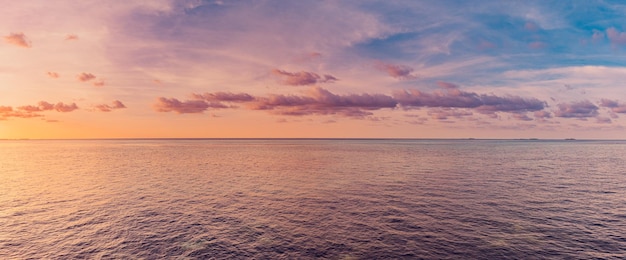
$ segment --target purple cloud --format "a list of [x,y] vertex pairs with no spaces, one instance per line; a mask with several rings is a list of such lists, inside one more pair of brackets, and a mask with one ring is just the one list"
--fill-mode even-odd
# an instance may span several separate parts
[[620,103],[617,100],[601,99],[600,104],[601,107],[605,107],[610,108],[612,112],[617,113],[626,113],[626,104]]
[[252,101],[256,98],[246,93],[236,93],[238,94],[227,92],[214,92],[216,93],[192,94],[193,98],[201,100],[211,101],[238,102],[247,102]]
[[27,48],[31,48],[31,44],[30,42],[27,38],[24,33],[11,33],[10,35],[6,36],[4,36],[5,42],[12,44],[16,46]]
[[404,65],[399,65],[391,64],[380,61],[375,64],[376,68],[381,71],[385,72],[390,76],[394,78],[401,79],[413,79],[417,78],[416,76],[411,74],[414,70],[412,68]]
[[277,69],[273,69],[272,73],[280,78],[281,78],[281,83],[285,85],[296,86],[313,85],[319,83],[331,83],[338,80],[338,79],[331,75],[325,75],[321,76],[315,73],[302,71],[293,73]]
[[340,95],[334,94],[327,90],[319,87],[314,87],[305,96],[285,95],[271,95],[267,97],[257,97],[255,102],[250,105],[250,108],[256,110],[271,110],[275,113],[285,115],[324,115],[337,114],[350,117],[363,117],[373,114],[367,110],[376,110],[384,108],[395,108],[397,103],[392,97],[380,94],[362,94]]
[[462,118],[464,117],[473,115],[474,114],[470,111],[464,110],[465,109],[449,108],[433,108],[435,109],[431,109],[426,113],[432,117],[430,118],[441,120],[445,120],[449,118],[449,117]]
[[512,113],[511,116],[512,118],[523,121],[531,121],[534,120],[525,113]]
[[610,118],[604,117],[596,117],[596,122],[602,124],[608,124],[612,123],[612,120]]
[[456,88],[452,88],[448,84],[443,84],[448,88],[444,91],[436,91],[432,93],[428,93],[413,89],[409,90],[397,91],[393,95],[400,105],[406,108],[433,107],[466,108],[475,108],[479,113],[490,114],[497,112],[517,112],[538,111],[544,109],[546,103],[534,98],[524,98],[516,96],[506,96],[502,97],[493,95],[480,94],[462,91]]
[[190,113],[201,113],[205,111],[210,108],[220,109],[221,108],[228,108],[228,106],[218,102],[207,102],[203,100],[195,100],[179,101],[178,99],[172,98],[159,97],[154,105],[154,109],[158,112],[175,112],[179,114]]
[[587,100],[583,100],[585,101],[581,101],[569,103],[562,103],[557,105],[558,110],[554,112],[556,117],[569,118],[576,118],[583,119],[591,117],[596,117],[598,114],[598,107],[593,104]]
[[547,111],[542,110],[540,111],[535,111],[533,115],[534,115],[535,118],[541,119],[552,118],[552,117],[551,113]]

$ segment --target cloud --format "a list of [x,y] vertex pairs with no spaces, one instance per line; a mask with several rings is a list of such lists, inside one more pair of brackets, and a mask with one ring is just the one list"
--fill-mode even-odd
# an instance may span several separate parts
[[271,73],[282,79],[281,83],[285,85],[297,86],[310,85],[321,83],[332,83],[338,79],[331,75],[325,75],[321,76],[315,73],[302,71],[293,73],[277,69],[273,69]]
[[322,57],[322,54],[318,52],[310,52],[298,56],[293,60],[299,63],[303,63],[310,62],[319,58]]
[[598,114],[598,107],[593,104],[587,100],[575,102],[567,103],[561,103],[557,105],[558,110],[554,112],[556,117],[569,118],[576,118],[583,119],[591,117],[596,117]]
[[491,114],[497,112],[517,112],[538,111],[544,109],[546,102],[533,98],[524,98],[517,96],[500,96],[461,91],[448,83],[440,83],[440,85],[447,88],[443,91],[436,91],[432,93],[423,92],[415,89],[396,91],[393,95],[400,105],[408,109],[412,108],[429,107],[469,108],[475,109],[479,112],[487,114]]
[[79,108],[78,107],[75,103],[69,104],[64,104],[60,102],[54,105],[54,109],[59,112],[70,112],[75,110]]
[[21,47],[28,48],[32,47],[31,43],[30,42],[27,38],[24,33],[11,33],[10,35],[6,36],[4,36],[5,42]]
[[100,87],[105,85],[105,82],[103,80],[100,80],[93,82],[93,85],[97,87]]
[[536,23],[532,22],[527,22],[524,27],[526,30],[530,31],[535,32],[539,30],[539,26]]
[[63,112],[70,112],[79,108],[75,103],[67,104],[60,102],[53,104],[45,101],[41,101],[36,105],[29,105],[19,106],[15,108],[8,106],[0,106],[0,118],[5,118],[13,117],[20,118],[24,118],[45,117],[43,115],[38,112],[52,111]]
[[621,32],[616,29],[613,27],[606,29],[606,34],[611,43],[617,45],[626,45],[626,32]]
[[534,115],[535,118],[541,119],[552,118],[552,116],[550,112],[543,110],[539,111],[535,111],[533,115]]
[[296,116],[307,115],[340,115],[350,117],[363,117],[372,115],[371,110],[376,110],[384,108],[395,108],[397,103],[392,97],[380,94],[360,94],[338,95],[319,87],[313,87],[303,95],[269,95],[264,97],[254,96],[244,93],[237,93],[221,92],[198,94],[192,94],[193,100],[188,100],[183,102],[173,98],[171,99],[161,97],[155,105],[155,109],[160,112],[196,113],[200,113],[210,108],[234,108],[234,106],[228,106],[223,103],[241,103],[246,104],[246,108],[252,110],[265,110],[275,114]]
[[596,122],[602,124],[608,124],[612,123],[612,120],[610,118],[604,117],[596,117]]
[[592,38],[592,42],[596,43],[597,42],[601,41],[605,39],[605,34],[601,31],[594,29],[593,31]]
[[375,64],[375,68],[379,69],[381,71],[385,72],[390,76],[394,78],[401,79],[413,79],[417,78],[416,76],[411,74],[414,70],[412,68],[404,65],[399,65],[391,64],[380,61]]
[[610,108],[612,112],[617,113],[626,113],[626,104],[618,102],[617,100],[601,99],[600,104],[601,107],[605,107]]
[[218,102],[207,102],[203,100],[195,100],[179,101],[178,99],[172,98],[159,97],[154,105],[154,109],[158,112],[175,112],[179,114],[192,113],[201,113],[205,111],[210,108],[217,108],[215,109],[224,108],[228,108],[228,106]]
[[93,80],[97,77],[96,76],[90,73],[82,73],[78,75],[77,74],[77,79],[82,82],[86,82],[92,80]]
[[512,118],[523,121],[531,121],[534,120],[525,113],[512,113],[511,116]]
[[78,40],[78,36],[74,34],[68,34],[65,38],[66,41]]
[[532,49],[542,49],[548,46],[547,45],[547,44],[543,42],[539,41],[535,41],[528,44],[528,47]]
[[209,101],[209,102],[214,101],[239,102],[246,102],[251,101],[255,99],[254,97],[246,93],[236,93],[238,94],[227,92],[214,92],[216,93],[192,94],[192,98],[199,99]]
[[276,114],[297,116],[302,115],[331,115],[336,114],[351,117],[361,117],[368,116],[372,114],[369,110],[376,110],[384,108],[395,108],[398,104],[392,97],[380,94],[360,94],[340,95],[334,94],[327,90],[319,87],[313,87],[304,96],[286,95],[271,95],[267,97],[257,97],[255,102],[249,108],[256,110],[270,110]]
[[450,108],[433,108],[435,109],[431,109],[426,113],[431,116],[431,118],[439,120],[445,120],[449,118],[449,117],[462,118],[464,117],[473,115],[473,113],[464,109]]
[[13,110],[14,109],[10,106],[0,106],[0,113],[12,112]]
[[58,73],[54,72],[47,72],[47,75],[52,78],[59,78],[60,75]]
[[59,112],[70,112],[75,110],[79,108],[78,107],[75,103],[67,104],[60,102],[54,104],[44,101],[40,101],[37,106],[29,105],[17,107],[18,110],[20,110],[31,113],[32,112],[39,112],[46,111],[55,110]]
[[100,104],[95,106],[95,109],[102,112],[109,112],[113,110],[126,108],[126,107],[121,101],[117,100],[116,100],[112,102],[112,105],[106,104]]

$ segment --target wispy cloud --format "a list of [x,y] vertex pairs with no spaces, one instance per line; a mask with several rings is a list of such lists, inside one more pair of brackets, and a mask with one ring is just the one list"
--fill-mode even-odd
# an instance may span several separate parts
[[105,112],[109,112],[113,110],[122,109],[127,107],[120,101],[118,100],[114,100],[111,105],[107,104],[100,104],[93,107],[98,111]]
[[68,41],[72,41],[77,40],[79,39],[77,35],[73,34],[68,34],[67,36],[66,34],[65,40]]
[[51,78],[59,78],[60,75],[58,73],[54,72],[47,72],[47,75]]
[[205,111],[210,108],[216,108],[214,109],[225,108],[229,107],[219,102],[207,102],[203,100],[193,100],[181,101],[174,98],[170,98],[160,97],[154,105],[154,109],[158,112],[175,112],[179,114],[196,113],[201,113]]
[[77,79],[82,82],[85,82],[90,81],[96,79],[96,76],[90,73],[84,73],[84,72],[78,75],[77,74]]
[[333,76],[328,74],[321,76],[315,73],[303,71],[297,72],[288,72],[283,70],[275,69],[272,70],[272,74],[277,76],[281,79],[281,83],[285,85],[297,86],[312,85],[320,83],[331,83],[338,80]]
[[413,74],[412,75],[413,70],[414,69],[408,66],[386,63],[381,61],[377,61],[374,67],[381,71],[385,72],[390,76],[397,79],[406,79],[404,80],[414,79],[418,77]]
[[12,33],[6,36],[4,36],[5,42],[21,47],[28,48],[32,47],[31,43],[27,38],[25,34],[20,32],[21,33]]

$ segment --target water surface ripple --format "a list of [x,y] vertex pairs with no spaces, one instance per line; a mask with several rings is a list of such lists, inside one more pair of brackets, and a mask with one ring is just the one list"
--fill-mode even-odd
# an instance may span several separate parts
[[626,141],[523,141],[473,140],[89,140],[51,141],[0,141],[0,259],[242,259],[542,259],[626,259]]

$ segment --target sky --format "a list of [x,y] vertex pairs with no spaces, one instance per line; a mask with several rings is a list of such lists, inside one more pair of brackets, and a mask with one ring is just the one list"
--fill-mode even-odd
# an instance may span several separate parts
[[626,139],[626,3],[619,1],[349,1],[150,0],[142,1],[27,1],[6,1],[0,14],[0,138],[421,138],[561,138]]

